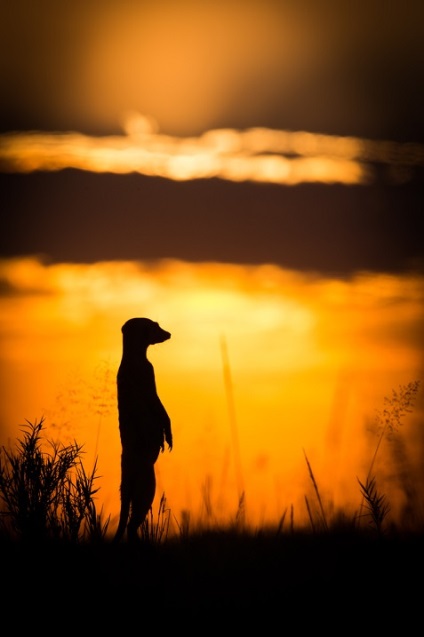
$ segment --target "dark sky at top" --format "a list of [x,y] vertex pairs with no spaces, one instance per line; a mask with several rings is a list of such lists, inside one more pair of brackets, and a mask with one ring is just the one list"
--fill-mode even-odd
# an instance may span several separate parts
[[[65,3],[20,1],[0,3],[0,131],[78,131],[96,135],[119,133],[121,113],[129,108],[155,117],[165,135],[197,135],[210,128],[263,126],[280,129],[424,143],[424,93],[421,89],[424,65],[424,5],[419,2],[394,2],[342,3],[323,0],[294,3],[265,0],[224,3],[227,9],[215,9],[221,3],[203,2],[204,11],[193,11],[194,2],[173,3],[166,1]],[[136,175],[92,174],[74,170],[26,174],[0,173],[0,255],[43,254],[47,259],[90,262],[102,259],[152,259],[160,257],[250,263],[274,262],[289,267],[327,272],[349,273],[358,270],[405,270],[418,266],[423,257],[424,222],[422,165],[407,182],[392,182],[382,169],[374,184],[363,186],[306,185],[291,187],[210,180],[179,183]]]
[[101,135],[120,130],[121,113],[130,108],[155,117],[165,134],[195,135],[212,128],[260,126],[403,141],[424,141],[424,95],[421,89],[424,65],[424,6],[417,0],[372,1],[361,3],[348,3],[335,0],[299,0],[295,3],[284,0],[228,0],[224,3],[162,0],[100,0],[67,2],[19,0],[12,3],[0,1],[0,129],[77,130]]

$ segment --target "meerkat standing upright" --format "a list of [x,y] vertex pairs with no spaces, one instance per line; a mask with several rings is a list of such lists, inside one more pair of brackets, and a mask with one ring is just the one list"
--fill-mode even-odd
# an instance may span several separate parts
[[119,542],[127,529],[128,541],[135,541],[138,536],[138,529],[144,521],[152,505],[156,490],[155,464],[160,452],[165,450],[165,442],[172,451],[173,441],[170,419],[157,393],[154,369],[147,357],[147,350],[150,345],[161,343],[169,339],[172,335],[160,327],[158,323],[146,318],[131,318],[122,326],[123,346],[122,357],[117,376],[117,389],[119,426],[122,450],[121,457],[121,483],[120,487],[121,507],[118,528],[113,542]]

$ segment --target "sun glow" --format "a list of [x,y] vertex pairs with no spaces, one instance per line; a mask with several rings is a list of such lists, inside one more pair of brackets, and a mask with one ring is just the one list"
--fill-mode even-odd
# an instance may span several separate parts
[[[159,392],[172,418],[176,448],[158,459],[158,498],[164,492],[177,520],[188,510],[194,519],[205,519],[205,488],[212,503],[214,519],[227,519],[236,513],[241,482],[245,491],[248,520],[253,524],[277,521],[287,507],[294,506],[296,522],[306,520],[304,497],[310,485],[304,454],[308,457],[328,506],[350,510],[358,505],[359,494],[356,478],[367,470],[376,442],[365,427],[393,388],[421,377],[423,354],[420,332],[423,316],[423,279],[417,275],[358,274],[352,281],[296,273],[270,265],[248,266],[207,263],[195,265],[179,261],[96,263],[92,265],[48,264],[29,258],[2,261],[0,267],[2,289],[0,318],[2,398],[0,405],[1,442],[17,436],[22,422],[45,416],[51,435],[84,443],[88,464],[98,455],[102,504],[114,521],[119,507],[119,437],[117,423],[115,377],[121,354],[121,326],[130,316],[150,316],[172,332],[171,341],[148,350],[155,367]],[[390,492],[396,460],[387,443],[378,475]],[[414,429],[404,428],[405,443],[411,454],[411,472],[419,461]],[[402,490],[396,486],[391,502],[395,512],[402,510]],[[239,449],[235,448],[230,426],[236,426]],[[231,377],[230,392],[225,374],[226,365]]]

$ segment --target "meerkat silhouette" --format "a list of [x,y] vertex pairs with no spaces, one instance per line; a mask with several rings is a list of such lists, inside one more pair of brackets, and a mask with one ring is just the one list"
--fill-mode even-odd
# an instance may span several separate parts
[[173,441],[170,418],[157,393],[154,369],[147,357],[147,350],[150,345],[158,344],[170,339],[171,334],[160,327],[158,323],[146,318],[131,318],[121,327],[123,343],[122,356],[117,375],[117,390],[119,425],[121,444],[121,483],[120,487],[121,507],[118,526],[113,542],[119,542],[127,530],[127,539],[132,542],[138,539],[138,531],[152,506],[156,490],[155,464],[161,451],[165,451],[165,441],[171,452]]

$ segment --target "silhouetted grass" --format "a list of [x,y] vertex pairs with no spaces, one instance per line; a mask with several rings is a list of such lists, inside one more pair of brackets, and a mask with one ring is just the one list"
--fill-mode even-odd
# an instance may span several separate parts
[[[73,542],[99,542],[108,540],[108,529],[110,518],[105,519],[102,510],[98,513],[95,501],[97,472],[96,461],[91,472],[87,473],[82,462],[83,448],[76,442],[65,445],[44,438],[44,419],[33,424],[29,422],[22,427],[22,435],[17,441],[15,449],[2,447],[0,451],[0,533],[15,539],[46,540],[50,539]],[[420,383],[416,381],[402,386],[388,398],[384,398],[384,412],[377,412],[378,438],[365,481],[358,479],[362,500],[359,510],[350,518],[338,512],[336,517],[329,516],[322,500],[317,480],[305,451],[304,455],[317,506],[313,507],[305,494],[305,503],[312,533],[339,531],[341,527],[375,531],[382,536],[391,508],[387,495],[377,488],[377,480],[374,474],[377,455],[384,436],[394,436],[402,424],[403,417],[411,411]],[[200,531],[209,530],[214,519],[210,495],[206,484],[204,491],[205,509],[208,513],[207,528],[198,523],[193,527],[188,511],[183,515],[181,523],[172,516],[163,493],[156,518],[152,509],[141,528],[141,540],[153,544],[161,543],[168,539],[171,519],[174,534],[186,537]],[[244,532],[246,528],[246,508],[244,490],[240,495],[238,506],[232,521],[226,525],[228,530]],[[288,533],[284,528],[287,508],[275,528],[278,534]],[[294,511],[291,505],[289,533],[294,533]],[[369,522],[364,529],[361,522],[365,517]]]
[[97,470],[96,461],[91,472],[87,474],[82,461],[83,447],[76,442],[65,445],[44,438],[44,419],[36,423],[27,422],[22,428],[22,436],[17,441],[15,449],[2,447],[0,453],[0,530],[16,539],[34,542],[42,540],[62,540],[70,542],[100,540],[106,533],[109,521],[103,522],[101,514],[97,513],[94,497],[98,490],[94,486]]
[[[320,521],[324,529],[328,531],[328,526],[326,516],[320,494],[317,483],[314,476],[311,466],[305,452],[304,451],[305,458],[310,476],[314,489],[319,505],[320,517],[321,517]],[[308,513],[313,529],[315,529],[313,518],[307,497],[305,495],[306,506],[307,504]]]
[[[330,517],[320,493],[319,482],[305,453],[306,464],[318,506],[314,510],[306,497],[310,526],[295,527],[293,506],[286,509],[277,524],[259,529],[248,528],[245,522],[245,497],[241,495],[232,523],[219,527],[192,525],[187,511],[179,522],[173,517],[163,494],[156,513],[152,510],[144,523],[138,544],[113,544],[102,512],[96,510],[95,493],[96,466],[86,474],[81,461],[82,447],[76,443],[65,446],[49,443],[46,450],[42,444],[43,421],[34,425],[28,423],[15,449],[1,449],[0,462],[0,561],[3,582],[9,583],[2,600],[7,604],[12,595],[24,596],[26,605],[33,603],[36,613],[48,602],[49,607],[62,608],[69,596],[86,604],[94,598],[101,601],[101,616],[107,629],[114,620],[122,633],[136,622],[144,624],[153,616],[159,627],[176,626],[177,619],[190,635],[192,626],[220,629],[224,626],[273,629],[277,622],[296,621],[302,627],[306,615],[329,628],[334,613],[346,613],[343,620],[351,622],[368,605],[379,607],[391,598],[390,617],[403,616],[403,631],[407,628],[416,589],[411,567],[419,577],[424,565],[424,536],[422,524],[413,529],[392,525],[383,528],[391,509],[387,496],[379,491],[374,476],[376,455],[381,446],[380,434],[367,478],[359,483],[364,502],[362,515]],[[419,387],[414,384],[392,397],[391,408],[384,411],[383,434],[398,425],[407,405],[408,410]],[[370,619],[380,631],[384,625],[384,613],[378,613]],[[100,630],[98,614],[92,628]],[[357,524],[366,517],[370,524]]]
[[373,524],[378,534],[382,534],[384,521],[390,510],[386,495],[378,492],[375,478],[370,478],[368,476],[365,485],[358,479],[359,484],[361,488],[361,492],[366,502],[366,505]]

